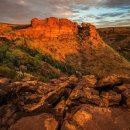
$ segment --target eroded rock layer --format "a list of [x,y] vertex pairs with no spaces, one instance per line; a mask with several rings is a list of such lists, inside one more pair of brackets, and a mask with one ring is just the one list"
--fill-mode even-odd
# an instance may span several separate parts
[[[8,36],[1,33],[1,37],[2,35],[11,39],[14,39],[21,36],[21,37],[32,38],[43,38],[41,39],[50,38],[60,38],[60,37],[64,38],[68,37],[67,38],[76,36],[82,28],[86,30],[85,33],[87,33],[87,36],[95,38],[97,38],[98,32],[97,34],[95,26],[87,23],[82,23],[80,28],[80,24],[79,26],[78,23],[70,21],[70,20],[62,18],[63,19],[59,19],[54,17],[49,17],[51,18],[45,18],[47,19],[40,20],[36,18],[32,19],[31,21],[31,25],[26,27],[26,25],[24,28],[24,26],[17,30],[17,27],[16,29],[14,25],[14,31],[9,33]],[[0,25],[2,28],[6,26],[2,25],[4,24]],[[10,26],[8,25],[7,27],[11,27],[11,24]],[[11,28],[7,28],[9,29]]]

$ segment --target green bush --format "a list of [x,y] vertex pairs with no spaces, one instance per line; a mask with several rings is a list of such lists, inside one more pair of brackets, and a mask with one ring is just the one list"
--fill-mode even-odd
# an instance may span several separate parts
[[4,35],[6,33],[9,33],[13,30],[10,29],[8,30],[3,31]]
[[12,71],[9,67],[5,66],[0,66],[0,76],[2,76],[10,78],[14,78],[15,77],[17,73],[13,70]]
[[71,75],[71,74],[75,74],[76,71],[73,66],[70,65],[63,62],[61,62],[57,60],[52,58],[51,55],[45,54],[43,54],[42,59],[42,61],[49,63],[50,65],[62,71],[63,72],[64,72]]
[[25,29],[31,26],[29,25],[16,25],[12,27],[12,31],[13,30]]
[[7,48],[8,47],[0,45],[0,62],[3,62],[4,59],[6,54]]
[[[18,39],[15,41],[6,41],[7,44],[6,44],[5,44],[4,40],[0,46],[0,61],[1,69],[0,73],[2,76],[14,78],[13,77],[17,78],[15,79],[21,79],[21,76],[18,76],[18,72],[28,73],[33,75],[37,76],[46,81],[48,81],[51,79],[58,78],[59,76],[59,72],[61,71],[67,74],[75,74],[75,69],[70,65],[63,62],[61,62],[53,58],[52,56],[45,53],[44,54],[39,52],[35,49],[31,49],[28,45],[18,45],[14,43],[17,41],[23,41],[23,39]],[[15,77],[15,73],[16,69],[17,71],[17,76]],[[21,69],[21,66],[25,66],[23,67],[27,69]],[[45,68],[43,63],[47,63],[49,64],[45,64]],[[57,69],[61,70],[59,71],[55,70]],[[7,43],[12,43],[10,44]]]
[[39,53],[35,55],[34,58],[37,62],[38,61],[40,60],[40,62],[43,58],[42,54]]
[[46,76],[50,79],[55,79],[59,77],[59,75],[57,73],[53,72],[49,74]]
[[40,54],[36,49],[32,49],[26,44],[24,45],[17,46],[17,48],[22,50],[24,52],[32,56],[33,57],[34,57],[38,54]]

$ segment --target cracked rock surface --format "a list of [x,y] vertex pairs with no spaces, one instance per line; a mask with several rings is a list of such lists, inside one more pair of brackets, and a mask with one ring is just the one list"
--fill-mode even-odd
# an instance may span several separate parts
[[101,79],[97,79],[94,75],[88,75],[80,77],[76,77],[72,75],[73,76],[67,77],[62,77],[58,79],[53,80],[49,83],[44,83],[37,80],[33,79],[24,80],[20,82],[12,82],[9,80],[1,77],[0,80],[0,130],[87,130],[85,129],[92,130],[130,130],[130,109],[129,111],[130,105],[130,78],[124,78],[114,75],[105,77]]

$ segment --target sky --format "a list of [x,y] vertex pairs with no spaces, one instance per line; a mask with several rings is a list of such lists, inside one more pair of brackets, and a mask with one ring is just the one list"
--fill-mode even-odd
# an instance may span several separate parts
[[75,21],[79,23],[79,24],[83,22],[95,24],[98,27],[122,26],[130,26],[130,0],[0,0],[0,22],[3,23],[23,24],[30,23],[31,19],[36,17],[40,19],[43,19],[49,17],[67,18],[73,21]]

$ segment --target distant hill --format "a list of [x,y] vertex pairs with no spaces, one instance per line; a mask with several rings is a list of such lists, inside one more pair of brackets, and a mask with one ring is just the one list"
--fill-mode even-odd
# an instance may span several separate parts
[[116,50],[127,59],[130,61],[130,27],[112,27],[108,28],[102,28],[98,29],[99,32],[104,41],[109,45]]

